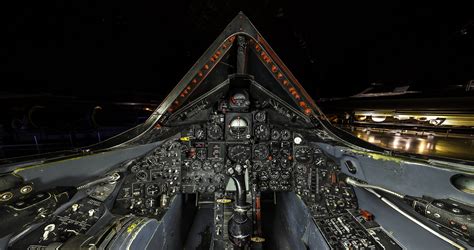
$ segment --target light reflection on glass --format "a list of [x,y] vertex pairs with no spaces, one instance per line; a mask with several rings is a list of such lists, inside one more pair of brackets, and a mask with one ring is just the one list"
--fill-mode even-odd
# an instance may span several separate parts
[[356,128],[351,131],[354,135],[363,140],[381,147],[398,151],[426,155],[433,155],[468,160],[474,160],[474,137],[456,137],[436,136],[429,133],[404,133],[400,133],[400,131],[391,133],[387,131],[378,131],[367,129]]

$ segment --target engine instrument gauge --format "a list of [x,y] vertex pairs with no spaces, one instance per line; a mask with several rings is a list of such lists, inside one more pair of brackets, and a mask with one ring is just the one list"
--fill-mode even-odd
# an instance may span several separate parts
[[212,124],[210,125],[209,126],[207,132],[209,138],[214,140],[218,140],[222,138],[222,127],[217,124]]
[[264,160],[268,157],[270,152],[268,146],[264,144],[259,144],[255,146],[254,149],[253,153],[254,159],[260,160]]
[[259,171],[263,169],[263,164],[261,162],[257,161],[258,162],[254,162],[253,166],[253,170],[255,171]]
[[311,163],[313,159],[312,153],[310,148],[306,147],[300,147],[295,150],[295,160],[301,163]]
[[321,167],[325,167],[326,163],[326,161],[324,157],[320,156],[319,156],[315,159],[314,164],[317,166]]
[[146,171],[142,170],[138,172],[137,171],[136,176],[137,180],[144,181],[146,181],[148,178],[148,173]]
[[193,162],[192,165],[191,164],[193,170],[200,170],[202,166],[202,165],[201,161],[197,160]]
[[265,122],[266,118],[266,113],[264,111],[260,111],[256,113],[254,117],[257,122]]
[[212,169],[213,167],[212,163],[210,161],[206,160],[202,165],[202,168],[207,171]]
[[273,129],[271,133],[271,139],[275,141],[280,139],[281,135],[279,130],[275,129]]
[[198,159],[203,160],[205,160],[207,157],[207,149],[205,148],[200,148],[196,150],[197,152],[196,154]]
[[195,135],[196,139],[201,140],[205,139],[206,135],[205,130],[202,128],[197,128],[195,131]]
[[259,124],[261,125],[257,125],[254,130],[254,134],[257,139],[264,140],[268,140],[268,139],[270,135],[270,130],[268,126],[264,124]]
[[250,147],[242,145],[234,145],[236,146],[231,146],[229,149],[228,155],[231,160],[235,162],[242,163],[243,163],[250,158],[251,152]]
[[289,168],[291,165],[291,161],[286,158],[282,158],[280,161],[280,166],[285,169]]
[[151,184],[146,187],[146,194],[150,196],[155,196],[160,194],[161,193],[161,189],[159,185],[160,184],[153,183],[155,184]]
[[287,129],[283,129],[281,132],[281,139],[284,140],[290,140],[291,138],[291,132]]

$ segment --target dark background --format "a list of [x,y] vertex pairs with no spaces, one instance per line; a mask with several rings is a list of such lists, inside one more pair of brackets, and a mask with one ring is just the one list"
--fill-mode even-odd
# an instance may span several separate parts
[[192,1],[102,1],[71,0],[67,1],[2,1],[1,5],[0,96],[15,93],[46,93],[87,98],[110,99],[123,101],[138,100],[157,103],[164,97],[240,10],[246,14],[303,85],[314,98],[354,95],[373,82],[400,84],[408,83],[417,88],[429,88],[450,85],[463,84],[474,78],[474,5],[472,1],[405,1],[348,1],[238,1],[216,0]]
[[[474,3],[470,1],[426,1],[347,1],[242,1],[214,0],[192,1],[53,0],[49,1],[0,1],[0,158],[4,158],[62,150],[69,150],[100,142],[143,122],[240,10],[246,14],[314,99],[328,112],[327,107],[337,107],[337,101],[323,102],[335,97],[351,96],[369,87],[371,83],[382,83],[384,91],[390,91],[396,86],[410,84],[410,90],[421,91],[421,97],[454,93],[471,94],[463,90],[466,83],[474,78]],[[439,105],[447,104],[439,99]]]

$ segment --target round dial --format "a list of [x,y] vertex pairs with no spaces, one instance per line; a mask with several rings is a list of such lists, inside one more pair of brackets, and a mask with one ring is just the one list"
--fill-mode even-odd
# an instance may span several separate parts
[[207,192],[212,193],[214,193],[216,189],[216,187],[215,186],[211,184],[211,186],[210,184],[207,188]]
[[322,167],[326,165],[326,161],[324,157],[323,156],[320,156],[316,157],[316,158],[314,162],[315,165],[318,166]]
[[280,131],[279,131],[275,129],[273,129],[271,135],[271,139],[274,140],[279,140],[281,136]]
[[290,171],[286,170],[282,171],[280,175],[282,179],[286,179],[285,180],[290,178],[291,174]]
[[217,124],[211,124],[208,128],[207,133],[209,137],[210,138],[216,140],[221,139],[222,137],[222,128]]
[[291,132],[289,130],[285,129],[281,131],[281,136],[282,140],[290,140],[291,138]]
[[268,139],[270,135],[270,130],[267,125],[261,124],[257,126],[256,125],[254,132],[254,134],[257,139],[264,140],[268,140]]
[[148,178],[148,173],[143,170],[140,171],[136,173],[136,178],[141,181],[146,181]]
[[153,183],[155,184],[151,184],[146,187],[146,194],[149,196],[155,196],[160,194],[161,192],[161,190],[159,184]]
[[280,166],[283,168],[289,168],[291,165],[291,161],[286,158],[282,158],[280,161]]
[[312,153],[309,147],[301,147],[295,150],[295,160],[301,163],[310,163],[313,159]]
[[218,162],[217,162],[213,164],[213,166],[216,172],[217,171],[221,171],[224,165],[222,163]]
[[195,130],[195,135],[196,139],[201,140],[205,139],[206,135],[205,130],[203,128],[199,128]]
[[266,118],[266,113],[264,111],[260,111],[256,113],[255,116],[255,120],[259,122],[265,122]]
[[297,167],[297,172],[301,174],[306,174],[306,166],[304,165],[298,164]]
[[257,161],[258,162],[254,162],[253,166],[253,170],[255,171],[259,171],[263,169],[263,164],[261,162]]
[[264,144],[259,144],[254,147],[254,158],[260,160],[265,160],[268,156],[270,152],[269,153],[269,148]]
[[283,158],[287,158],[291,156],[291,144],[287,143],[288,142],[283,142],[282,144],[281,151],[280,149],[279,155]]
[[213,166],[212,165],[210,161],[204,161],[203,165],[202,166],[203,169],[206,170],[211,170]]
[[240,163],[243,163],[250,158],[251,152],[250,148],[246,146],[242,145],[236,145],[229,148],[229,157],[232,161]]
[[214,176],[214,182],[219,184],[223,182],[224,182],[225,178],[226,177],[222,174],[218,174]]
[[192,169],[195,170],[200,170],[202,166],[202,165],[201,161],[197,160],[193,162],[192,165]]
[[141,166],[137,164],[135,165],[133,165],[130,169],[131,172],[134,173],[138,172],[140,170]]
[[198,159],[203,160],[205,160],[207,157],[207,149],[205,148],[200,148],[196,150],[198,151],[197,152],[196,154]]
[[265,171],[261,171],[259,177],[260,180],[263,181],[264,181],[268,180],[269,176],[268,178],[268,173]]
[[249,126],[247,121],[239,116],[237,116],[237,117],[231,120],[229,124],[229,131],[232,136],[236,139],[241,139],[245,138],[248,134],[249,130]]
[[279,171],[271,171],[270,174],[270,178],[273,180],[275,180],[279,178],[280,176]]
[[231,96],[230,101],[231,105],[238,107],[245,107],[249,105],[249,101],[247,100],[247,96],[243,93],[238,92]]

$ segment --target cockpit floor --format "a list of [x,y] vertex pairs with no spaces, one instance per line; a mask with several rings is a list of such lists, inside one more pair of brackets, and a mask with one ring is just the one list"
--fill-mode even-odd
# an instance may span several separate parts
[[214,212],[212,207],[202,207],[197,210],[196,214],[193,221],[189,232],[184,245],[184,249],[189,250],[200,249],[206,249],[206,250],[210,249],[212,233],[214,230],[213,222],[213,218]]

